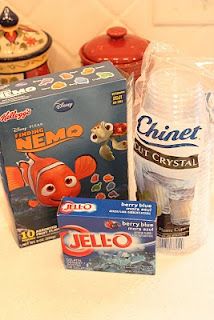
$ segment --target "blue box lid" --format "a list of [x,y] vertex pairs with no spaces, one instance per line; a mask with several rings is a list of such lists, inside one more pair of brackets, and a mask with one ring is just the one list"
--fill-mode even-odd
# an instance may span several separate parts
[[15,82],[10,85],[4,85],[0,87],[0,105],[4,106],[6,105],[47,96],[61,94],[65,92],[83,89],[85,88],[97,86],[123,80],[125,81],[124,77],[112,63],[108,61],[99,63],[88,66],[81,67],[73,69],[45,75],[43,76],[30,78]]
[[76,198],[64,197],[62,200],[57,213],[59,219],[61,217],[69,217],[73,216],[78,217],[90,217],[95,218],[99,217],[106,218],[114,218],[143,220],[152,221],[156,220],[156,203],[148,201],[140,201],[118,200],[109,200],[107,199],[101,200],[90,198]]

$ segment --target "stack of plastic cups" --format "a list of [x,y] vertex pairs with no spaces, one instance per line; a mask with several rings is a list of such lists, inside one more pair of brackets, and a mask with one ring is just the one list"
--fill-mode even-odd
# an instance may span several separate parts
[[[138,118],[144,114],[149,115],[156,124],[154,128],[160,128],[158,135],[162,130],[165,130],[165,138],[168,131],[183,132],[183,141],[176,138],[170,144],[167,139],[163,140],[164,134],[158,138],[154,136],[153,143],[147,142],[153,150],[162,153],[168,157],[187,158],[193,156],[198,155],[198,167],[188,169],[185,167],[176,170],[176,166],[168,168],[159,165],[145,159],[141,159],[138,155],[135,158],[137,171],[136,175],[136,179],[138,190],[147,192],[150,196],[150,199],[156,201],[158,206],[159,215],[170,214],[171,222],[174,226],[180,227],[189,225],[189,234],[182,236],[172,234],[167,237],[159,235],[158,240],[159,249],[163,251],[177,253],[183,253],[191,251],[203,244],[207,235],[208,218],[210,203],[210,156],[211,150],[209,132],[209,122],[204,92],[202,87],[193,74],[181,69],[170,68],[168,69],[160,69],[151,73],[148,83],[146,95]],[[192,145],[184,139],[191,132],[196,132],[198,129],[199,139],[193,136]]]

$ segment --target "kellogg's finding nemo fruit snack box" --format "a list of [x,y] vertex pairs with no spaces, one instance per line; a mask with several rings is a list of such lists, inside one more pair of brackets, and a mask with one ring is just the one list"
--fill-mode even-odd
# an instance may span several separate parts
[[152,202],[117,200],[105,200],[74,198],[64,198],[58,210],[58,221],[64,259],[65,267],[69,269],[99,271],[132,273],[147,274],[151,275],[155,274],[156,234],[156,204]]
[[62,196],[83,197],[90,197],[100,199],[127,199],[128,195],[127,160],[127,128],[126,119],[127,83],[125,79],[109,61],[104,63],[17,82],[10,86],[4,86],[0,92],[0,134],[1,157],[4,183],[8,192],[13,213],[20,247],[24,247],[33,244],[52,239],[58,236],[56,213]]

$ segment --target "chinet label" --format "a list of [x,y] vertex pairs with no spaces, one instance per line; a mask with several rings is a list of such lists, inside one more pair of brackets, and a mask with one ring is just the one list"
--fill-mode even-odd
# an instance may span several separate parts
[[173,149],[185,147],[198,147],[201,139],[202,125],[185,124],[185,122],[180,124],[176,123],[167,123],[169,122],[164,123],[163,120],[159,119],[156,117],[144,113],[138,118],[137,129],[137,135],[140,140],[144,143],[149,146],[154,147],[165,149]]
[[186,169],[194,169],[199,167],[199,155],[201,152],[204,140],[204,123],[190,123],[185,121],[181,122],[164,120],[153,115],[150,115],[144,112],[138,117],[134,146],[136,154],[147,161],[152,165],[153,164],[166,169],[174,169],[174,171],[180,171]]

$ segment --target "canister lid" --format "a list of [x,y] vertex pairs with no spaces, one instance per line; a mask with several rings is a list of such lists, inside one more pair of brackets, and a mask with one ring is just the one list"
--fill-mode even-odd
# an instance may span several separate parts
[[50,47],[52,43],[52,39],[49,34],[43,31],[32,28],[18,23],[19,19],[17,15],[8,7],[5,7],[2,12],[0,16],[0,62],[4,62],[24,60],[32,58],[38,56],[43,53],[47,51]]
[[80,50],[80,55],[83,60],[91,61],[93,63],[97,63],[105,60],[109,60],[116,64],[124,64],[130,63],[141,60],[145,50],[149,43],[149,41],[140,37],[135,35],[127,34],[126,28],[122,27],[113,27],[108,29],[106,35],[102,35],[95,38],[83,45],[83,46]]

